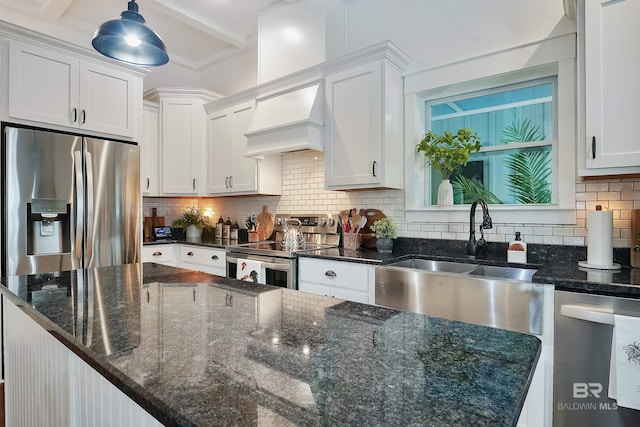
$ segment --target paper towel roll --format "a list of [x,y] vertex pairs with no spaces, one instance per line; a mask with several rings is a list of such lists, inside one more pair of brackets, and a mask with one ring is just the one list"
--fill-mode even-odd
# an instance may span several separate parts
[[605,269],[614,267],[613,260],[613,211],[597,210],[587,212],[587,231],[588,235],[587,254],[587,263],[589,267]]

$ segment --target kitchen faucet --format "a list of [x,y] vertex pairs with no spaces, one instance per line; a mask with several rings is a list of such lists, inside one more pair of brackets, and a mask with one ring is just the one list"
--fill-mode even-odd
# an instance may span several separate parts
[[[492,220],[489,214],[487,203],[483,199],[479,198],[471,204],[470,219],[470,235],[467,247],[467,254],[469,255],[476,256],[479,250],[485,247],[486,243],[484,237],[483,229],[492,229]],[[483,220],[480,226],[480,232],[481,236],[479,240],[476,241],[475,234],[475,213],[478,202],[482,208],[483,214]]]

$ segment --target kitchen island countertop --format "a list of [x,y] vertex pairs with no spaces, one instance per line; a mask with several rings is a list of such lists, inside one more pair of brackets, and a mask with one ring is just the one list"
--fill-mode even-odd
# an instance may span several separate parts
[[[534,336],[366,305],[153,264],[136,264],[40,275],[3,278],[5,296],[162,423],[169,425],[370,425],[444,425],[507,426],[516,424],[540,350],[540,341]],[[78,304],[96,303],[86,323],[92,326],[93,338],[88,345],[75,327]],[[80,283],[86,283],[82,293],[70,291]]]

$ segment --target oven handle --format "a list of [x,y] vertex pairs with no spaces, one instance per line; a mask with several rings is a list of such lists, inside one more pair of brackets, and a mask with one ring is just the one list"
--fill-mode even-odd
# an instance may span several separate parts
[[615,324],[613,309],[601,308],[595,308],[589,305],[561,305],[561,314],[564,316],[595,323],[611,325]]
[[[290,271],[290,263],[273,263],[262,261],[259,258],[254,257],[250,258],[246,258],[262,262],[262,267],[273,270],[282,271]],[[236,264],[239,257],[227,255],[226,259],[228,263]]]

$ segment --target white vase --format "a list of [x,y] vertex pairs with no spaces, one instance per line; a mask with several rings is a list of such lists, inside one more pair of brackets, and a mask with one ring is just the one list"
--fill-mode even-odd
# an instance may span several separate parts
[[189,225],[186,230],[186,237],[187,239],[191,239],[200,238],[201,236],[201,231],[197,226],[193,225]]
[[453,205],[453,187],[449,179],[442,179],[441,183],[439,184],[438,191],[437,203],[439,207],[448,207]]

